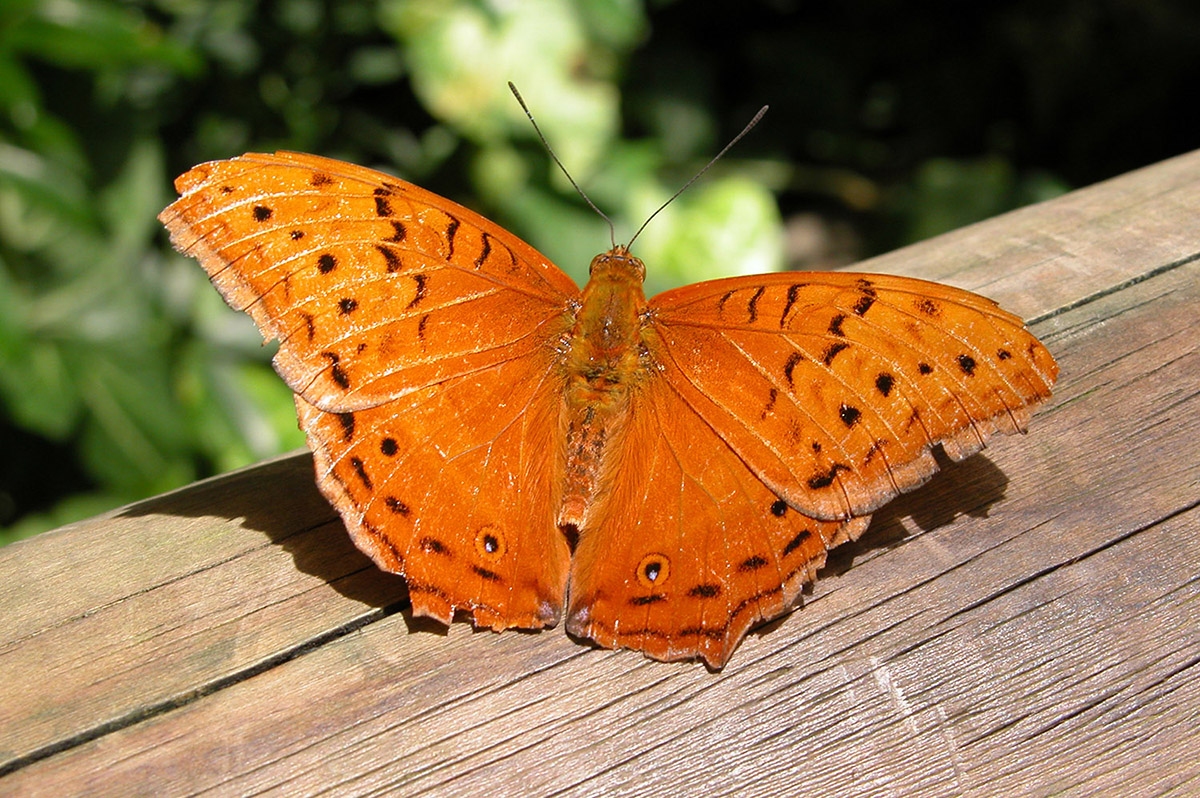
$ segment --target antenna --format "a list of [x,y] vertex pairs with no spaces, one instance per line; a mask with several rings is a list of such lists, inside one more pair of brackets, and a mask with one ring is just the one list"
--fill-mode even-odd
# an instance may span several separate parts
[[640,234],[654,217],[658,215],[661,211],[695,182],[758,123],[768,110],[769,106],[764,105],[744,128],[714,157],[664,203],[648,217],[635,233],[626,246],[627,248],[632,246],[633,242]]
[[540,129],[533,116],[515,85],[510,81],[508,86],[525,113],[546,150],[577,192],[592,209],[606,221],[610,229],[610,240],[615,249],[615,227],[613,221],[604,212],[599,209],[576,182],[556,155],[548,141]]
[[[625,246],[628,250],[650,221],[702,176],[762,119],[770,106],[764,105],[741,131],[714,157],[666,201],[645,220]],[[531,112],[514,84],[510,81],[508,86],[533,126],[544,147],[578,193],[592,209],[608,223],[610,230],[610,239],[615,249],[615,227],[611,219],[596,206],[572,177],[555,153],[537,124]]]

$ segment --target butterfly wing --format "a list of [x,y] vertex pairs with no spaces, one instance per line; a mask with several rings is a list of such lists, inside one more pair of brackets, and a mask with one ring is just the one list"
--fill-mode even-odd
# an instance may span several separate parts
[[788,611],[797,602],[801,589],[824,563],[827,549],[861,533],[870,518],[864,517],[845,522],[817,521],[799,514],[763,484],[685,399],[664,380],[650,380],[631,397],[628,434],[611,486],[591,525],[581,532],[573,560],[567,630],[608,647],[636,648],[659,660],[702,658],[713,668],[721,667],[750,627]]
[[1018,319],[987,299],[959,289],[909,278],[843,273],[792,273],[711,281],[667,292],[651,299],[652,321],[645,340],[663,377],[770,489],[799,511],[818,518],[835,519],[868,514],[901,492],[921,484],[937,469],[931,448],[939,444],[955,460],[980,450],[992,433],[1024,431],[1031,408],[1047,398],[1058,370],[1054,359]]
[[181,197],[160,215],[177,249],[198,258],[228,303],[251,314],[266,338],[281,340],[274,366],[296,393],[299,415],[315,457],[319,485],[341,514],[356,543],[382,567],[407,577],[415,613],[450,621],[455,610],[471,611],[477,624],[498,628],[552,624],[560,612],[569,566],[569,549],[552,522],[552,470],[557,418],[556,348],[570,327],[569,309],[580,293],[572,281],[527,244],[461,206],[387,175],[334,160],[293,153],[255,154],[198,166],[176,180]]
[[273,155],[253,154],[197,166],[175,181],[181,197],[159,215],[179,251],[197,257],[231,307],[249,312],[267,338],[281,341],[274,365],[292,389],[326,412],[355,411],[444,380],[538,351],[564,330],[547,323],[580,295],[572,280],[517,237],[457,204],[383,173],[317,156],[281,152]]

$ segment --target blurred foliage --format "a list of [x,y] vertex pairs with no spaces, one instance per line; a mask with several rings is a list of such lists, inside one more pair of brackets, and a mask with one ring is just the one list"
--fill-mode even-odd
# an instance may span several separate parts
[[[154,216],[172,197],[170,178],[201,161],[276,147],[316,152],[388,170],[479,209],[524,237],[580,280],[592,255],[610,245],[607,225],[584,205],[545,154],[505,82],[519,85],[553,147],[625,239],[767,101],[773,109],[756,131],[649,224],[636,246],[650,267],[649,292],[692,280],[792,266],[832,266],[981,219],[1197,146],[1194,110],[1178,101],[1196,84],[1200,12],[1184,1],[957,4],[746,2],[736,15],[701,0],[373,0],[346,4],[331,0],[6,0],[0,7],[0,524],[3,542],[302,445],[289,396],[249,320],[227,309],[195,263],[170,251]],[[796,221],[809,234],[784,238],[786,220]]]

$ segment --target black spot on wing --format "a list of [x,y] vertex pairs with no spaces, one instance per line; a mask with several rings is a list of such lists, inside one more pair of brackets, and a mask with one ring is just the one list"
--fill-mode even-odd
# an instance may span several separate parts
[[474,268],[479,269],[484,265],[491,251],[492,246],[490,233],[482,232],[482,244],[480,252],[474,262]]
[[844,338],[845,334],[842,328],[842,325],[846,318],[846,314],[839,314],[833,317],[828,328],[829,333]]
[[848,343],[841,342],[830,345],[822,355],[822,360],[825,366],[830,366],[836,356],[841,352],[849,347]]
[[343,440],[348,442],[353,439],[355,428],[355,418],[352,412],[335,414],[342,428]]
[[264,222],[270,219],[273,214],[272,208],[264,205],[255,205],[252,210],[252,215],[256,222]]
[[848,427],[852,427],[861,419],[861,411],[852,406],[842,404],[839,409],[839,416],[842,422]]
[[315,321],[312,314],[304,311],[299,311],[299,312],[305,323],[306,333],[307,340],[311,343],[315,336]]
[[635,606],[644,606],[664,601],[666,600],[664,595],[659,594],[651,594],[653,595],[636,596],[629,599],[629,604]]
[[338,386],[344,390],[348,390],[350,386],[349,379],[339,362],[341,358],[335,353],[326,351],[320,354],[331,362],[330,377]]
[[476,565],[472,565],[471,570],[477,575],[488,581],[497,582],[502,582],[503,578],[498,573],[481,567]]
[[387,197],[392,195],[392,191],[385,187],[378,187],[373,192],[374,197],[376,214],[380,217],[387,217],[392,216],[394,212]]
[[696,598],[714,598],[722,593],[720,584],[712,583],[702,583],[696,585],[688,590],[687,595]]
[[828,487],[833,484],[839,471],[852,471],[850,467],[840,463],[834,463],[828,471],[818,472],[811,477],[807,482],[808,486],[813,489],[820,489]]
[[362,483],[367,490],[372,490],[373,486],[372,482],[366,470],[363,460],[356,456],[350,458],[351,466]]
[[324,253],[317,258],[317,265],[318,271],[322,274],[327,274],[333,271],[337,266],[337,260],[331,253]]
[[391,242],[401,242],[405,240],[407,236],[407,231],[405,226],[402,222],[395,220],[391,220],[390,224],[393,226],[393,234],[384,240]]
[[963,373],[969,376],[973,376],[976,366],[976,361],[970,356],[966,354],[961,354],[957,356],[958,364]]
[[431,536],[427,536],[422,538],[419,542],[420,547],[424,550],[433,553],[450,556],[450,549],[440,540]]
[[794,380],[793,373],[795,368],[803,359],[799,352],[794,351],[790,353],[783,370],[785,378],[788,384],[789,390],[794,390]]
[[376,248],[383,256],[386,262],[386,271],[390,273],[394,273],[400,270],[404,266],[398,254],[391,247],[377,244]]
[[875,301],[875,296],[865,294],[859,298],[852,309],[855,314],[861,317],[871,308]]
[[450,221],[448,223],[444,234],[448,245],[448,249],[447,260],[453,259],[454,255],[455,239],[456,235],[461,223],[456,217],[449,216]]
[[739,563],[738,570],[744,572],[754,571],[762,568],[770,563],[767,559],[759,555],[754,555]]
[[1000,349],[997,353],[997,357],[1001,360],[1006,360],[1012,357],[1011,353],[1005,349]]
[[875,385],[880,394],[884,396],[888,396],[894,385],[894,379],[892,375],[885,372],[878,374],[875,381]]
[[812,535],[810,530],[804,529],[797,534],[786,544],[781,553],[785,557],[802,546],[805,540]]
[[791,310],[798,299],[800,291],[807,284],[803,283],[789,285],[784,308],[780,318],[780,327],[784,329],[787,318]]
[[757,304],[765,291],[765,286],[759,286],[752,296],[748,303],[749,322],[752,323],[756,322],[758,315]]
[[386,456],[391,457],[397,454],[398,450],[398,445],[396,440],[390,437],[386,437],[381,441],[380,452]]
[[787,503],[781,499],[771,503],[770,510],[771,514],[777,517],[782,517],[786,514],[788,507]]
[[927,316],[934,318],[940,315],[940,308],[936,302],[928,298],[920,298],[915,301],[915,306],[918,311]]
[[408,516],[410,512],[410,507],[395,496],[387,496],[385,499],[385,504],[392,513],[402,516]]
[[927,375],[933,372],[933,367],[923,361],[918,364],[918,370],[921,375]]
[[343,315],[349,314],[359,307],[357,300],[350,298],[343,298],[338,302],[339,312]]
[[289,232],[289,237],[293,240],[299,240],[303,238],[305,234],[303,230],[296,229]]
[[419,273],[412,276],[415,284],[415,288],[414,295],[406,307],[406,309],[412,309],[424,299],[426,294],[427,275]]
[[324,185],[330,184],[334,181],[329,175],[319,172],[314,172],[310,178],[310,185],[317,187]]

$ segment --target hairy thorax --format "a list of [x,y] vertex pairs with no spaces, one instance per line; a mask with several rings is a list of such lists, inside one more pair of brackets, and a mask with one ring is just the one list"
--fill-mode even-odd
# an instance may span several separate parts
[[642,339],[647,305],[642,286],[645,270],[641,261],[619,246],[594,258],[570,340],[565,369],[567,378],[561,422],[565,447],[563,494],[558,523],[581,531],[586,525],[589,508],[595,504],[597,485],[611,483],[602,476],[616,466],[613,455],[620,451],[625,432],[631,392],[643,378],[648,368]]

